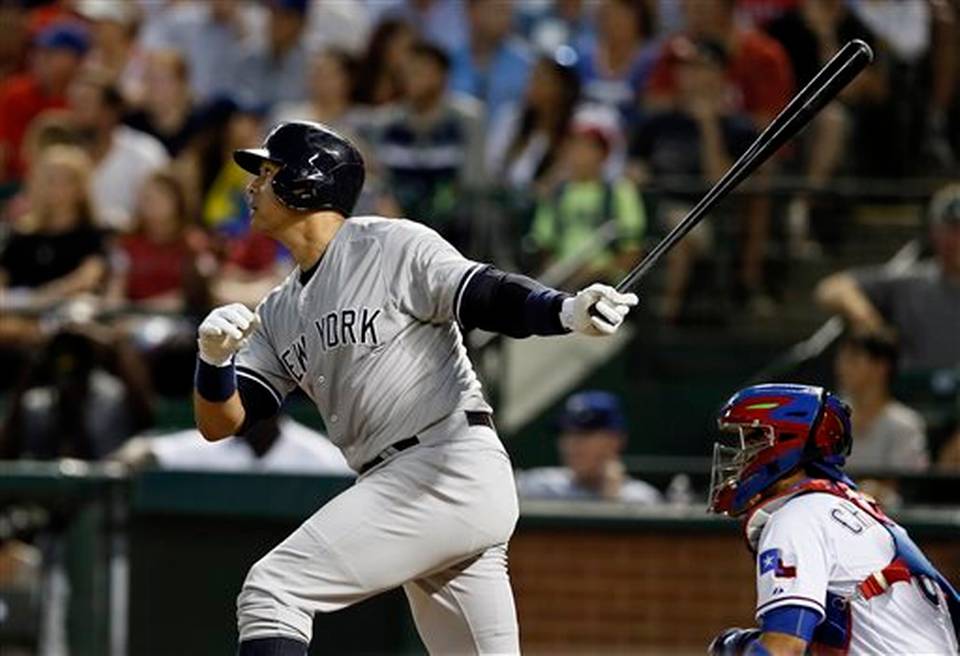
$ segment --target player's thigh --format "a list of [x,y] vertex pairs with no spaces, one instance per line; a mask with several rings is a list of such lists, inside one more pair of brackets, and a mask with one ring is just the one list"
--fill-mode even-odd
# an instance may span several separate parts
[[[512,481],[508,463],[504,468],[496,454],[470,453],[469,463],[459,463],[460,454],[440,454],[425,450],[414,457],[399,459],[332,499],[252,568],[244,588],[272,590],[288,605],[323,612],[335,610],[455,563],[509,538],[516,509],[496,500],[495,493],[484,494],[485,488],[501,488]],[[507,500],[514,492],[501,493]]]
[[468,560],[426,577],[410,582],[404,586],[420,634],[430,654],[519,654],[518,629],[513,597],[508,575],[506,545],[497,545]]

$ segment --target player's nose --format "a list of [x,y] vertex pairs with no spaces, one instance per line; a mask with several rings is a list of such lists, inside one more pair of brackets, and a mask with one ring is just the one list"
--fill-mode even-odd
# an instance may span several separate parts
[[252,178],[245,188],[245,193],[248,201],[254,201],[256,195],[259,190],[259,183],[260,177],[259,176]]

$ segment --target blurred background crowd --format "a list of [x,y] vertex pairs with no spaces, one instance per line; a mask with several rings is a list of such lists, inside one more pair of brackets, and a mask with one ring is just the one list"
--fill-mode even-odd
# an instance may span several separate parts
[[[960,142],[957,6],[946,0],[715,0],[397,1],[138,2],[63,0],[0,3],[0,177],[3,202],[0,223],[0,344],[10,399],[2,440],[3,456],[100,458],[155,422],[153,396],[182,397],[190,390],[194,323],[213,305],[237,301],[253,305],[292,268],[288,253],[249,229],[244,174],[229,158],[233,149],[257,144],[276,121],[311,118],[335,127],[362,144],[370,175],[358,212],[407,217],[433,226],[468,256],[538,276],[570,289],[590,280],[616,281],[652,242],[671,228],[790,98],[844,42],[860,37],[877,51],[877,61],[737,195],[670,254],[644,298],[648,320],[669,329],[737,332],[766,324],[774,334],[795,308],[819,319],[816,307],[840,314],[857,333],[837,362],[848,393],[865,397],[857,420],[872,426],[874,417],[923,432],[919,419],[884,406],[886,390],[854,391],[861,383],[892,379],[900,348],[906,368],[949,368],[960,362],[960,188],[954,186]],[[909,229],[917,254],[897,270],[870,268],[823,276],[847,264],[880,264]],[[911,436],[923,455],[875,460],[872,464],[919,467],[937,458]],[[70,400],[78,395],[119,408],[77,420],[95,404]],[[71,384],[79,388],[43,395],[35,390]],[[813,297],[802,286],[822,278]]]
[[[818,319],[827,311],[842,316],[846,329],[834,368],[813,381],[838,385],[855,406],[859,441],[853,462],[867,467],[922,470],[934,462],[960,468],[960,444],[943,420],[931,444],[924,417],[893,398],[894,383],[902,371],[950,370],[960,362],[960,189],[955,182],[960,141],[957,6],[945,0],[711,0],[401,1],[136,2],[131,1],[0,2],[0,175],[3,201],[0,225],[0,343],[6,413],[0,440],[2,457],[102,459],[143,430],[178,423],[157,413],[157,403],[175,406],[190,391],[195,323],[214,305],[239,301],[252,306],[294,266],[283,248],[248,229],[247,176],[230,160],[233,149],[257,145],[272,125],[289,118],[320,120],[354,138],[365,152],[369,177],[358,212],[405,217],[431,225],[471,257],[542,277],[569,290],[591,280],[615,281],[690,208],[799,88],[848,39],[861,38],[877,51],[877,61],[719,212],[672,251],[644,298],[646,312],[639,320],[667,334],[768,333],[785,342],[797,332],[784,326],[798,313]],[[643,430],[635,426],[635,450],[643,454]],[[847,263],[880,265],[833,272]],[[944,373],[938,392],[952,388]]]
[[[960,473],[960,10],[958,0],[128,0],[0,0],[0,392],[0,458],[9,460],[116,459],[135,465],[350,473],[321,436],[322,425],[302,398],[288,402],[289,416],[242,442],[206,446],[189,427],[196,324],[212,306],[229,302],[255,303],[293,268],[288,252],[249,229],[245,174],[230,159],[233,149],[258,145],[272,125],[287,118],[322,121],[358,142],[369,171],[357,213],[409,218],[432,226],[469,256],[571,290],[591,280],[616,281],[691,208],[785,104],[847,40],[862,39],[873,47],[877,60],[795,139],[677,247],[645,282],[631,337],[500,423],[520,475],[522,496],[679,504],[702,502],[712,412],[741,383],[779,379],[837,387],[854,409],[855,444],[850,466],[870,474],[871,488],[892,504],[960,503],[959,497],[918,484],[925,472]],[[533,365],[499,339],[471,336],[470,347],[497,409],[518,401],[510,370]]]

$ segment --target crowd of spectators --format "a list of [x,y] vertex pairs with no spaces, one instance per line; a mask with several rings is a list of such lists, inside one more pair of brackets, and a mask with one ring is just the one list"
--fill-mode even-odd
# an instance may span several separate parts
[[[93,325],[145,356],[153,389],[170,385],[168,349],[192,350],[193,323],[212,305],[235,300],[253,306],[291,267],[288,252],[248,229],[247,175],[230,160],[232,149],[256,145],[277,121],[306,118],[327,124],[356,140],[367,161],[368,179],[357,212],[409,217],[434,227],[469,256],[535,274],[559,261],[575,261],[565,285],[617,279],[637,261],[651,237],[671,229],[788,100],[847,39],[862,38],[877,51],[877,61],[815,120],[809,131],[754,176],[752,191],[730,199],[723,243],[708,220],[666,258],[662,295],[652,310],[665,324],[683,320],[691,279],[701,259],[728,248],[736,301],[761,316],[771,305],[767,260],[773,233],[784,233],[791,254],[804,258],[829,245],[837,217],[823,208],[825,188],[842,175],[954,175],[960,137],[957,85],[958,3],[954,0],[548,0],[204,1],[21,0],[0,2],[0,251],[0,348],[28,373],[7,379],[21,397],[36,399],[34,373],[51,368],[33,355],[54,347],[54,335],[84,333]],[[816,293],[818,301],[863,330],[897,329],[904,366],[935,366],[960,361],[956,339],[941,327],[960,325],[956,281],[958,242],[954,196],[935,199],[930,226],[936,259],[892,280],[890,271],[857,271],[825,279]],[[788,175],[791,193],[774,199],[763,187]],[[131,421],[139,427],[150,415],[146,410]]]

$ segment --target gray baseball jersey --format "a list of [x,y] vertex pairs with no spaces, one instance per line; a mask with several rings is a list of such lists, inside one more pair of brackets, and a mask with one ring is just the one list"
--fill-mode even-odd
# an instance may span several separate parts
[[254,380],[267,388],[279,404],[288,393],[298,386],[313,400],[325,422],[330,439],[342,449],[349,464],[356,469],[399,440],[413,436],[458,410],[490,411],[465,350],[456,321],[460,294],[470,276],[482,266],[465,258],[435,232],[412,221],[374,217],[354,217],[343,223],[311,276],[303,285],[297,269],[264,299],[257,310],[262,322],[237,356],[237,374]]

